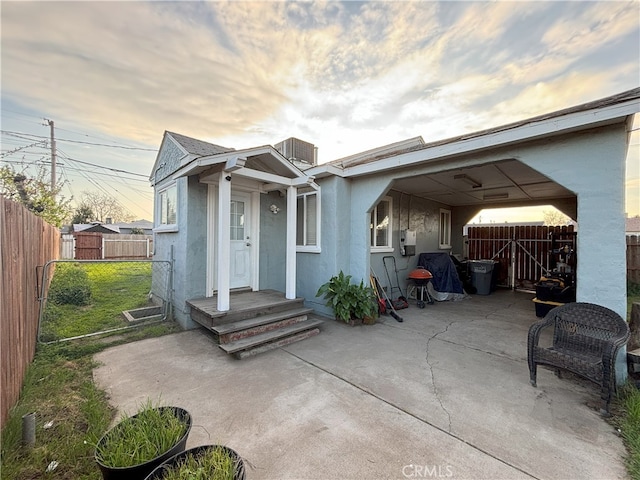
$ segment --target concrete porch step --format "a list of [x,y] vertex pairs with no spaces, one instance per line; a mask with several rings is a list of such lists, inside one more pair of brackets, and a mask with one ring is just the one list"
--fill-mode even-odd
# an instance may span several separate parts
[[294,308],[286,311],[257,316],[253,318],[213,326],[209,329],[214,333],[219,344],[223,344],[242,339],[243,338],[256,335],[305,321],[309,313],[313,312],[313,309],[307,308]]
[[317,319],[307,320],[266,332],[244,338],[224,344],[220,344],[219,347],[226,352],[233,355],[237,358],[243,358],[286,345],[309,337],[320,333],[319,327],[324,321]]

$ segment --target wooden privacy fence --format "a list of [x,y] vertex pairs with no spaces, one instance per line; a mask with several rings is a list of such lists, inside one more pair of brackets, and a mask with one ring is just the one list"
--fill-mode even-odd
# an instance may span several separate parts
[[1,345],[0,427],[4,427],[9,411],[18,400],[26,371],[34,356],[38,327],[39,306],[37,290],[37,267],[58,258],[60,241],[60,231],[32,213],[23,206],[0,195],[0,270],[2,277],[0,292],[1,313],[0,317]]
[[61,259],[93,260],[110,259],[148,259],[152,257],[153,247],[153,237],[149,235],[129,234],[107,234],[91,232],[81,232],[74,234],[66,234],[62,236]]
[[79,233],[75,235],[75,241],[74,258],[78,260],[88,260],[101,259],[103,258],[102,243],[102,233]]
[[627,280],[633,283],[640,284],[640,235],[628,235],[626,238],[626,247],[627,269]]
[[149,235],[131,234],[103,234],[103,259],[146,259],[152,257],[153,247],[153,237]]
[[496,283],[514,288],[532,289],[541,276],[556,266],[550,265],[551,233],[558,234],[566,234],[574,231],[573,226],[526,226],[511,225],[491,227],[468,227],[468,251],[469,259],[474,260],[488,259],[497,261]]

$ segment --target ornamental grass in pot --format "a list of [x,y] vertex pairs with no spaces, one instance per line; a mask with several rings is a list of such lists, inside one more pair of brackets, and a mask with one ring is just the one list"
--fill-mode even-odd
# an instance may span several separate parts
[[163,406],[154,406],[151,402],[147,402],[131,417],[123,417],[121,421],[103,435],[96,445],[95,459],[102,473],[104,480],[123,480],[144,479],[151,471],[165,460],[180,452],[184,451],[192,423],[191,415],[185,410],[179,407]]
[[245,480],[244,462],[238,453],[225,445],[204,445],[189,449],[175,455],[161,464],[145,480]]

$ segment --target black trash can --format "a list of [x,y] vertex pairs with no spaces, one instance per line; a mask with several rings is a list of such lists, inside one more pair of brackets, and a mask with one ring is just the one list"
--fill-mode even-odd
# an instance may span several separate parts
[[493,273],[497,262],[490,260],[470,260],[468,263],[472,279],[472,285],[476,288],[477,292],[476,293],[480,295],[488,295],[491,293],[493,285],[492,286]]

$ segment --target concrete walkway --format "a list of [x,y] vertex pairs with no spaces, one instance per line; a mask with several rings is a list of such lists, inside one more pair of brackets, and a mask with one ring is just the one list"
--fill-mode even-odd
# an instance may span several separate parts
[[609,479],[628,478],[623,463],[624,447],[614,428],[599,416],[599,387],[572,377],[558,378],[549,369],[538,369],[538,389],[529,385],[525,342],[529,325],[537,319],[531,295],[500,290],[490,296],[475,296],[459,302],[445,302],[402,310],[403,324],[387,316],[374,326],[350,327],[328,319],[319,336],[239,362],[223,353],[203,330],[189,331],[110,348],[95,357],[102,365],[94,371],[97,384],[108,392],[115,407],[130,414],[148,397],[188,409],[195,420],[187,447],[221,442],[238,451],[250,463],[247,479],[411,479],[430,478],[476,479]]

